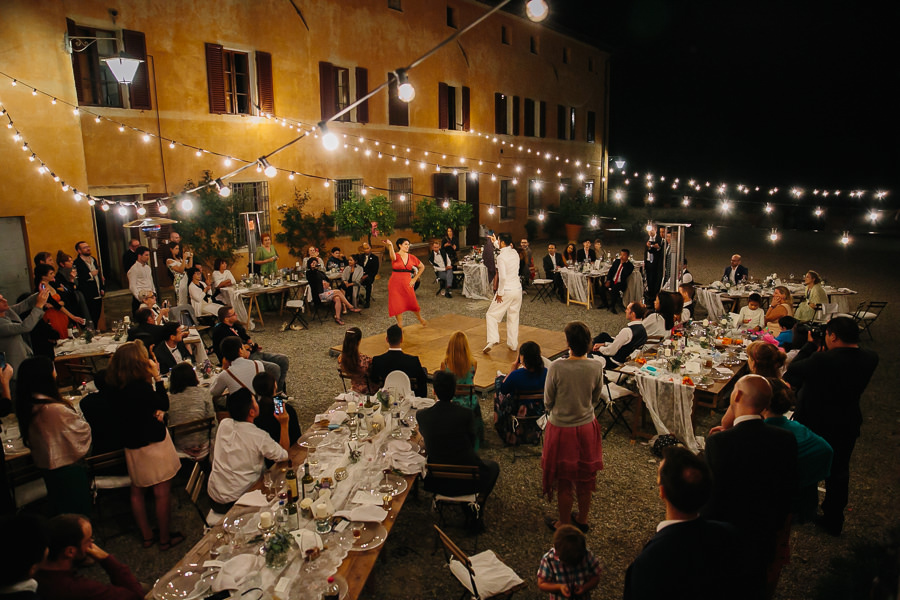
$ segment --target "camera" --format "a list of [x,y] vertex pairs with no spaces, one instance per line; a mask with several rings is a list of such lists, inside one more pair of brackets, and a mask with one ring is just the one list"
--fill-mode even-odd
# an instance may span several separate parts
[[816,323],[812,322],[807,325],[811,337],[816,344],[821,347],[825,345],[826,324],[822,323]]

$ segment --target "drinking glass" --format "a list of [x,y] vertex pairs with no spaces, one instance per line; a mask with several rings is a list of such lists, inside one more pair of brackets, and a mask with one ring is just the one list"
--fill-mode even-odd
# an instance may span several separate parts
[[267,470],[263,475],[263,487],[266,498],[268,502],[272,502],[274,500],[275,496],[273,477],[271,472]]
[[315,467],[319,464],[319,460],[317,454],[317,447],[310,445],[308,448],[307,457],[307,461],[311,467]]

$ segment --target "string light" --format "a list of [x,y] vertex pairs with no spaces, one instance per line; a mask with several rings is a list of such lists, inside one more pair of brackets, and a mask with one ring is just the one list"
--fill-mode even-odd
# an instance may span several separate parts
[[776,228],[772,228],[770,233],[769,236],[770,241],[774,242],[778,241],[779,237],[779,235]]
[[590,225],[592,228],[596,228],[598,224],[598,219],[596,216],[592,216],[590,223]]
[[491,204],[488,209],[488,214],[490,215],[494,215],[495,211],[495,209],[493,204]]
[[399,85],[397,90],[399,99],[404,102],[409,103],[414,99],[416,94],[415,89],[408,79],[408,74],[406,69],[397,69],[396,74],[397,80]]
[[158,205],[158,212],[163,215],[167,214],[169,210],[168,207],[165,203],[159,202]]
[[226,198],[230,196],[231,192],[231,188],[223,182],[221,178],[214,180],[213,184],[217,191],[220,197]]
[[844,231],[841,238],[840,239],[841,244],[845,246],[849,244],[850,240],[849,231]]
[[193,207],[193,203],[189,196],[185,196],[182,200],[181,205],[181,209],[184,211],[191,211]]
[[322,135],[322,142],[323,146],[326,150],[333,151],[338,147],[339,141],[336,135],[328,130],[326,123],[323,121],[318,124],[318,128]]
[[147,211],[145,207],[142,205],[138,207],[136,211],[137,215],[142,216],[146,215]]
[[708,225],[706,232],[707,238],[711,238],[715,236],[715,230],[713,226],[712,225]]

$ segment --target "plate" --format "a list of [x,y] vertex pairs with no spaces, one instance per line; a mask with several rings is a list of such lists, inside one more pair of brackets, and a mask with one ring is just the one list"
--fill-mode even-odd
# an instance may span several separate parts
[[[351,522],[347,529],[351,534],[355,540],[353,546],[349,549],[352,551],[361,552],[377,548],[383,544],[387,537],[387,530],[381,523],[359,522]],[[355,531],[359,531],[359,537],[353,534]]]
[[211,589],[212,584],[217,572],[213,570],[205,571],[201,565],[188,565],[175,571],[168,576],[158,581],[153,590],[153,596],[158,600],[192,600],[198,598],[205,597]]
[[[386,476],[386,483],[384,475],[373,488],[372,491],[377,494],[381,495],[389,493],[394,497],[404,492],[408,487],[408,483],[406,479],[391,473]],[[382,485],[385,485],[391,489],[382,489]]]
[[303,447],[309,448],[310,447],[317,447],[324,439],[328,435],[328,431],[316,430],[305,433],[298,441],[298,444]]

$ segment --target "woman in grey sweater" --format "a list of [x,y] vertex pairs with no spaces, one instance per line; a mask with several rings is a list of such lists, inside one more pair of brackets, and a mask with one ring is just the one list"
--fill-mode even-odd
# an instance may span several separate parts
[[[564,524],[573,524],[584,532],[588,531],[588,516],[592,494],[596,487],[596,472],[602,469],[602,430],[594,414],[594,409],[600,401],[603,379],[603,366],[601,362],[587,359],[586,355],[591,343],[590,329],[582,322],[571,322],[564,328],[570,357],[552,362],[545,382],[545,407],[549,414],[542,456],[543,492],[550,500],[557,489],[559,518],[546,517],[545,522],[552,531]],[[578,512],[571,511],[576,497],[578,504]]]

